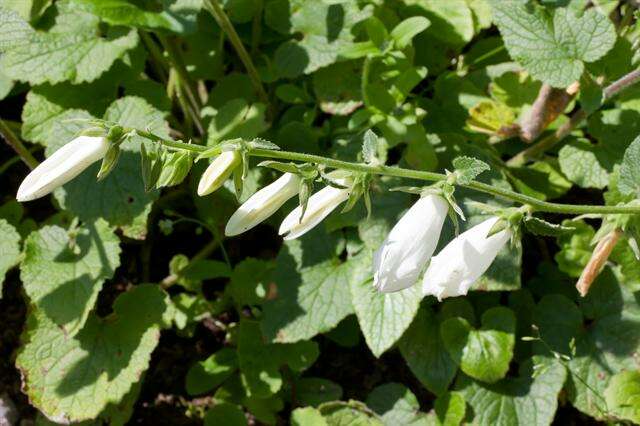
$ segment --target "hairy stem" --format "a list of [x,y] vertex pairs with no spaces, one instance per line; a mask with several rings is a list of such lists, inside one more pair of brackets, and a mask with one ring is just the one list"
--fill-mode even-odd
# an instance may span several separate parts
[[[446,174],[401,168],[393,166],[375,165],[360,163],[355,163],[309,154],[286,151],[262,149],[253,149],[247,154],[255,157],[294,161],[321,164],[330,168],[340,169],[349,171],[366,173],[427,181],[438,181],[447,179]],[[509,190],[479,182],[474,181],[468,184],[460,186],[530,206],[533,211],[566,214],[640,214],[640,206],[610,206],[578,205],[546,202],[532,197]],[[172,149],[190,151],[196,153],[201,153],[210,149],[200,145],[188,144],[180,141],[166,140],[149,132],[136,130],[139,135]]]
[[[574,129],[588,116],[587,112],[581,108],[571,116],[569,121],[556,130],[553,134],[544,138],[536,144],[522,151],[512,158],[507,161],[507,165],[516,167],[525,164],[528,160],[536,158],[549,149],[554,146],[567,136]],[[609,100],[624,90],[640,81],[640,68],[627,74],[611,84],[604,89],[604,101]]]
[[2,120],[0,120],[0,135],[4,138],[6,142],[18,155],[22,160],[30,169],[34,169],[39,163],[33,156],[30,151],[26,148],[20,140],[13,132],[7,124]]
[[229,39],[234,48],[238,54],[246,69],[253,86],[262,102],[269,106],[269,101],[267,93],[263,86],[257,70],[249,54],[245,48],[240,38],[234,28],[228,17],[220,5],[218,0],[204,0],[205,7],[212,15]]

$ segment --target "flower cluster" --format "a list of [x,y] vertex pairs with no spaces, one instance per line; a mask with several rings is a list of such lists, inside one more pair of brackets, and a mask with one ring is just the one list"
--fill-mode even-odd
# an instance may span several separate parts
[[500,251],[512,236],[512,231],[507,228],[491,233],[500,218],[492,217],[462,233],[446,245],[436,256],[432,258],[449,208],[448,202],[439,195],[427,194],[415,203],[402,217],[392,230],[374,256],[374,287],[383,292],[395,292],[414,285],[427,264],[428,266],[423,278],[422,289],[424,295],[432,295],[441,300],[448,297],[466,295],[470,287],[485,273]]
[[[439,254],[432,258],[445,220],[454,203],[444,194],[426,191],[396,224],[374,256],[374,285],[377,290],[386,293],[402,290],[415,284],[428,264],[423,280],[423,294],[436,296],[439,300],[448,297],[466,294],[472,284],[480,278],[512,235],[512,231],[507,226],[494,231],[500,218],[493,217],[459,235],[444,247]],[[32,171],[20,185],[17,195],[18,201],[29,201],[46,195],[75,177],[94,162],[104,159],[99,176],[108,173],[117,159],[118,147],[124,137],[122,131],[103,135],[83,135],[66,144]],[[348,174],[339,174],[329,185],[309,197],[301,195],[301,203],[284,218],[278,232],[286,240],[298,238],[317,225],[341,204],[361,192],[362,180]],[[267,219],[296,194],[308,194],[307,178],[294,171],[287,171],[278,179],[255,193],[235,211],[226,225],[225,234],[230,237],[248,231]],[[219,152],[201,176],[197,190],[198,195],[205,196],[220,188],[231,175],[245,165],[242,150],[230,149]]]
[[[104,159],[113,144],[107,136],[79,136],[62,147],[33,170],[24,180],[18,189],[17,200],[23,202],[43,197],[71,180],[96,161]],[[270,217],[287,201],[299,193],[303,183],[301,177],[292,173],[284,173],[279,179],[258,191],[242,204],[230,218],[225,229],[226,236],[234,236],[250,230]],[[294,209],[282,222],[278,233],[286,239],[294,239],[300,237],[318,224],[342,203],[349,198],[351,181],[349,177],[334,179],[336,187],[328,186],[309,197],[304,209],[300,206]],[[224,183],[242,163],[242,154],[237,150],[222,151],[210,164],[201,177],[197,190],[198,195],[203,196],[210,194],[220,188]]]

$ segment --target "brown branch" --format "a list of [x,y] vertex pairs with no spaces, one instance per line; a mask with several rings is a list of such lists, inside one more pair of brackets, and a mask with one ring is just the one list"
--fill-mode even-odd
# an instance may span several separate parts
[[[555,145],[563,139],[589,115],[584,109],[580,108],[571,116],[569,121],[556,130],[553,134],[544,138],[538,143],[522,151],[507,161],[507,165],[515,167],[523,165],[529,160],[537,157]],[[640,68],[627,74],[611,84],[604,89],[604,101],[609,100],[624,90],[640,81]]]
[[608,259],[612,251],[622,235],[622,231],[619,229],[615,229],[608,234],[598,242],[589,260],[577,282],[576,287],[581,296],[584,297],[588,292],[591,285],[599,274],[602,268]]
[[578,91],[579,87],[579,83],[574,83],[566,89],[562,89],[554,88],[547,84],[543,84],[527,118],[520,124],[520,136],[523,141],[530,143],[534,140],[562,113]]

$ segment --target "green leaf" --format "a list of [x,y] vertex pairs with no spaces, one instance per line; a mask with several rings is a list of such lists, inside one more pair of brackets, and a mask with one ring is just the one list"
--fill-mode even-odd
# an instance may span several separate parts
[[[186,33],[195,26],[195,16],[199,9],[198,1],[189,0],[175,1],[171,2],[163,0],[166,6],[159,11],[150,11],[128,1],[124,0],[71,0],[76,4],[93,14],[100,17],[103,21],[113,25],[131,26],[138,28],[163,29],[178,33]],[[181,9],[179,3],[183,4]]]
[[16,365],[25,380],[23,385],[31,404],[54,422],[65,423],[94,419],[110,404],[118,404],[140,379],[148,367],[151,353],[158,344],[160,329],[167,321],[169,302],[165,293],[155,285],[143,284],[117,297],[114,306],[114,313],[103,319],[92,313],[88,318],[84,327],[74,336],[69,335],[48,318],[43,310],[35,309],[30,312],[22,339],[24,343],[17,354]]
[[301,36],[296,40],[288,41],[279,46],[275,53],[274,59],[276,68],[282,77],[292,78],[310,73],[337,61],[341,50],[352,47],[354,38],[351,29],[359,22],[364,20],[371,15],[371,7],[366,7],[360,10],[357,4],[352,2],[330,3],[311,0],[295,0],[290,2],[290,26],[287,30],[293,33],[297,33]]
[[363,137],[362,152],[363,158],[365,162],[370,163],[374,161],[377,158],[379,141],[377,135],[370,129],[365,132]]
[[447,392],[436,399],[434,403],[434,413],[428,413],[431,415],[435,415],[436,419],[433,423],[444,426],[458,426],[463,423],[466,411],[466,405],[465,400],[461,393],[457,392]]
[[350,281],[351,300],[363,334],[368,345],[374,356],[379,357],[399,340],[410,325],[417,313],[422,297],[419,285],[408,288],[402,291],[386,294],[378,292],[373,289],[371,281],[360,282]]
[[269,287],[275,265],[272,261],[267,261],[251,258],[247,258],[236,265],[231,276],[231,281],[226,289],[239,306],[254,305],[260,305],[265,301],[269,292]]
[[421,308],[413,322],[400,341],[400,350],[411,371],[426,388],[437,395],[444,394],[454,378],[458,367],[447,351],[440,334],[440,320],[427,308]]
[[238,357],[242,381],[247,391],[248,396],[262,398],[270,397],[281,389],[283,381],[279,369],[283,365],[288,365],[292,370],[297,372],[305,370],[317,359],[319,352],[316,342],[306,341],[289,344],[274,344],[264,343],[258,321],[242,320],[240,324],[238,336]]
[[191,395],[198,395],[209,391],[217,387],[229,377],[238,367],[238,360],[236,351],[230,348],[222,348],[203,361],[198,362],[191,366],[187,373],[185,385],[187,392]]
[[563,326],[558,330],[558,324],[552,321],[545,322],[539,321],[540,334],[547,339],[552,335],[555,340],[550,341],[559,349],[570,347],[571,340],[575,340],[575,354],[568,363],[569,379],[565,387],[570,401],[575,408],[597,419],[607,418],[606,410],[612,408],[605,404],[604,396],[611,379],[615,374],[625,370],[636,370],[638,366],[637,355],[640,350],[640,309],[635,295],[626,288],[630,283],[617,270],[605,267],[591,287],[586,297],[581,300],[580,309],[584,317],[588,319],[588,323],[578,322],[574,307],[568,308],[569,303],[567,299],[556,299],[553,305],[548,300],[546,308],[539,316],[547,316],[549,311],[554,311],[557,318],[564,309],[573,319],[571,323],[559,323]]
[[311,338],[317,334],[331,330],[344,318],[353,312],[349,287],[346,283],[364,281],[371,273],[369,268],[370,263],[361,257],[355,257],[341,263],[336,252],[336,238],[327,234],[322,229],[317,229],[298,239],[285,242],[276,260],[277,265],[273,278],[277,297],[264,303],[262,326],[266,337],[271,341],[290,342]]
[[536,217],[531,216],[524,218],[523,222],[528,231],[536,235],[545,236],[551,236],[555,237],[575,230],[575,228],[558,224],[551,223]]
[[26,239],[24,249],[25,255],[20,268],[24,289],[31,301],[48,321],[55,325],[68,336],[73,336],[81,330],[95,304],[103,283],[112,277],[120,262],[120,253],[119,240],[105,221],[99,220],[93,223],[88,223],[79,229],[67,230],[58,226],[47,226],[32,234]]
[[362,105],[361,90],[361,76],[359,65],[357,61],[349,61],[347,62],[339,62],[318,70],[314,72],[312,77],[313,89],[321,110],[329,114],[336,115],[349,115]]
[[617,418],[631,421],[635,423],[640,423],[640,370],[634,371],[625,371],[618,373],[612,377],[604,394],[606,399],[607,405]]
[[404,20],[394,27],[390,34],[391,38],[398,49],[403,49],[410,44],[412,39],[418,34],[422,32],[428,28],[430,24],[429,20],[420,16],[414,16]]
[[227,139],[241,138],[247,140],[251,140],[267,129],[267,125],[265,121],[265,106],[260,103],[249,104],[246,100],[238,98],[228,102],[217,111],[210,123],[207,131],[208,135],[207,144],[211,146]]
[[18,32],[12,34],[0,33],[0,47],[4,46],[5,51],[0,60],[0,64],[5,74],[16,80],[28,82],[34,85],[47,82],[54,83],[65,81],[76,83],[89,82],[95,80],[112,66],[114,62],[138,44],[138,37],[135,31],[124,32],[113,30],[100,37],[98,26],[99,20],[85,10],[71,6],[71,2],[60,2],[58,6],[60,19],[55,27],[47,32],[36,31],[19,22],[17,16],[0,12],[0,26],[13,28],[17,27]]
[[328,425],[347,425],[370,426],[383,426],[384,424],[374,412],[369,409],[366,405],[358,401],[350,400],[347,402],[340,401],[330,402],[320,405],[318,409],[326,421]]
[[[116,169],[102,181],[96,182],[96,175],[100,164],[94,164],[76,178],[54,193],[62,208],[76,215],[83,220],[91,221],[101,217],[107,220],[109,224],[121,228],[126,236],[137,239],[144,239],[147,232],[147,218],[151,210],[152,203],[158,196],[157,192],[146,192],[141,174],[140,155],[140,144],[145,142],[142,138],[136,136],[121,144],[122,151]],[[133,97],[125,97],[117,100],[110,105],[104,116],[105,120],[115,122],[123,126],[143,129],[148,128],[152,133],[168,138],[168,127],[161,113],[141,98]]]
[[248,423],[244,413],[240,407],[233,404],[223,402],[221,403],[217,403],[207,411],[204,417],[204,426],[214,426],[223,424],[226,426],[246,426]]
[[591,144],[587,141],[583,140],[578,140],[570,143],[562,147],[559,152],[558,156],[560,167],[562,171],[568,179],[583,188],[594,188],[601,189],[608,185],[609,179],[609,174],[607,170],[604,166],[602,157],[599,153],[598,147]]
[[640,198],[640,136],[638,136],[629,146],[626,150],[620,168],[620,175],[617,188],[623,195],[633,195],[637,198]]
[[403,385],[398,383],[387,383],[377,387],[367,396],[366,404],[381,417],[382,422],[387,426],[404,425],[410,425],[414,426],[423,425],[427,426],[426,413],[420,413],[420,406],[416,397],[410,390]]
[[450,355],[460,367],[464,373],[476,379],[493,384],[505,376],[509,368],[509,364],[513,356],[513,351],[515,343],[515,316],[510,309],[503,307],[495,307],[486,311],[482,316],[480,329],[474,330],[465,318],[449,318],[440,325],[440,332],[445,346]]
[[604,101],[604,92],[602,87],[592,78],[587,73],[587,78],[583,78],[580,89],[579,99],[581,107],[588,115],[598,110],[602,105]]
[[517,0],[491,0],[495,22],[500,30],[505,44],[512,58],[519,62],[532,76],[555,87],[563,88],[580,79],[583,73],[585,63],[594,62],[606,54],[614,46],[616,39],[615,28],[606,16],[600,13],[594,8],[588,9],[579,17],[570,8],[558,8],[549,13],[542,8],[534,5],[528,6],[524,2]]
[[20,242],[21,238],[15,228],[4,219],[0,219],[0,299],[2,299],[2,287],[6,272],[18,263],[20,259]]
[[291,420],[291,426],[328,426],[327,421],[323,418],[321,413],[316,409],[312,407],[306,407],[302,408],[297,408],[292,411]]
[[579,277],[591,256],[593,248],[591,243],[596,231],[583,221],[574,221],[566,220],[562,222],[563,226],[576,228],[573,232],[560,235],[556,240],[561,250],[555,254],[554,258],[558,265],[559,269],[573,277]]
[[430,24],[424,33],[417,38],[419,39],[424,35],[434,37],[448,45],[461,46],[468,42],[472,39],[474,32],[473,16],[470,8],[465,0],[450,0],[446,1],[436,0],[407,0],[403,3],[410,7],[406,13],[410,15],[423,15],[429,20]]
[[105,78],[89,84],[72,85],[68,83],[64,83],[53,86],[47,84],[32,88],[27,95],[26,102],[22,111],[22,137],[29,141],[38,143],[46,147],[46,153],[49,155],[69,141],[81,130],[87,127],[86,123],[72,120],[94,118],[102,115],[109,104],[116,96],[116,88],[109,85]]
[[482,161],[475,158],[463,156],[464,157],[456,157],[452,163],[455,168],[457,176],[457,182],[463,185],[467,184],[474,180],[481,173],[490,169],[489,165]]
[[556,362],[534,357],[533,362],[540,365],[538,373],[533,379],[530,366],[525,364],[518,378],[506,378],[494,384],[486,384],[474,381],[466,376],[461,376],[455,387],[462,393],[467,403],[473,408],[473,424],[498,424],[506,426],[518,426],[522,425],[541,426],[549,426],[554,418],[558,403],[558,396],[566,377],[566,371],[563,366]]

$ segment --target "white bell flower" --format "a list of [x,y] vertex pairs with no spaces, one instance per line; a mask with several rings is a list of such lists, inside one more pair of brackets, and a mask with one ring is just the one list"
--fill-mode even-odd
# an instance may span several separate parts
[[104,137],[90,136],[79,136],[60,148],[33,170],[23,181],[18,190],[16,198],[21,202],[30,201],[45,196],[74,178],[92,164],[105,156],[111,143]]
[[374,271],[374,287],[381,292],[389,293],[402,290],[411,286],[417,282],[424,267],[435,251],[449,208],[447,201],[439,195],[426,195],[418,200],[402,217],[393,228],[381,246],[374,255],[373,263]]
[[440,301],[444,298],[466,295],[469,289],[488,269],[500,251],[512,236],[512,232],[507,228],[487,237],[488,233],[500,218],[492,217],[473,227],[461,234],[444,247],[437,255],[433,257],[423,279],[423,295],[435,295]]
[[297,175],[290,173],[286,173],[274,182],[258,191],[254,194],[234,212],[227,223],[225,230],[225,236],[231,236],[238,235],[256,226],[268,218],[273,214],[288,200],[298,193],[301,179]]
[[[297,238],[303,235],[317,225],[337,207],[343,202],[347,200],[350,194],[350,188],[339,188],[328,186],[309,197],[307,208],[301,221],[302,209],[299,205],[283,220],[279,229],[279,234],[284,235],[284,240],[289,240]],[[349,179],[343,178],[334,180],[340,185],[349,186],[351,182]]]
[[204,196],[209,194],[220,188],[229,177],[235,168],[240,164],[242,156],[238,151],[224,151],[214,159],[204,172],[199,182],[197,193],[200,196]]

